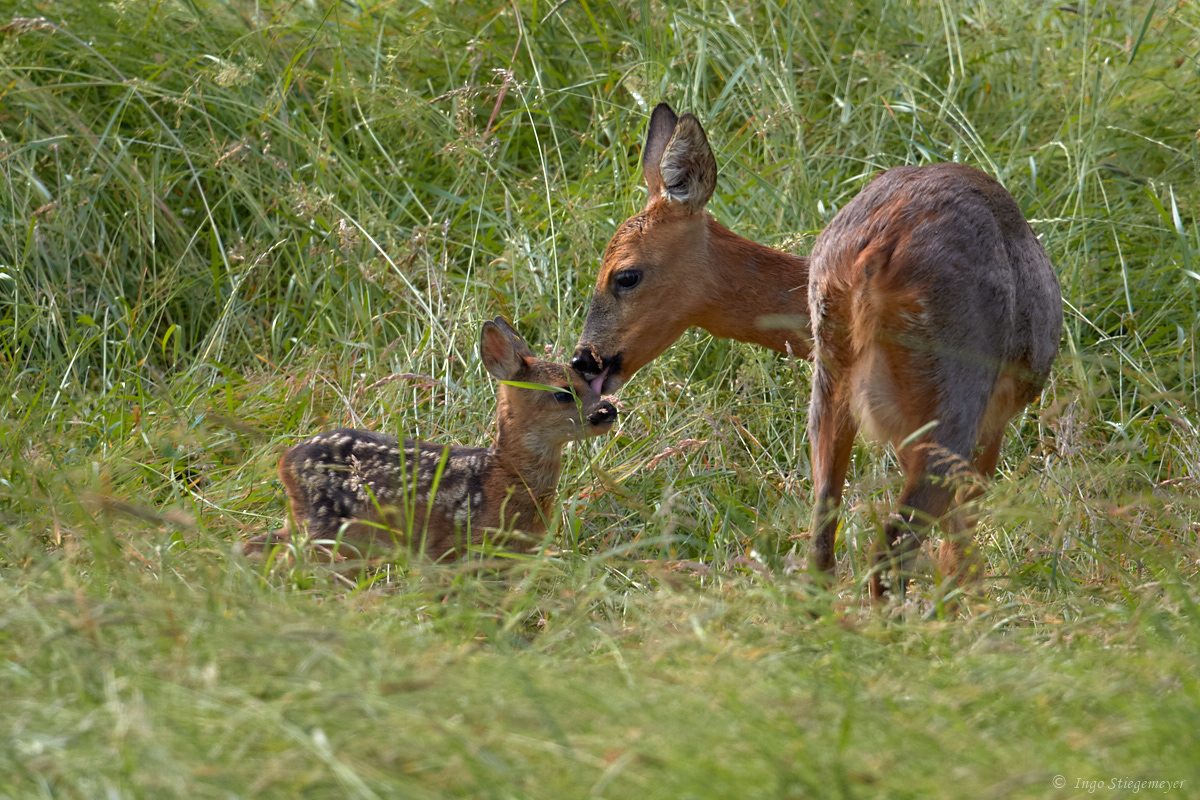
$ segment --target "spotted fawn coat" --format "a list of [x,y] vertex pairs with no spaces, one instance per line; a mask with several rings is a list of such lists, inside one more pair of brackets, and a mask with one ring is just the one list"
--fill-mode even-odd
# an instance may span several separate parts
[[[552,513],[562,461],[562,447],[568,442],[608,432],[617,418],[617,410],[572,369],[533,357],[522,337],[499,316],[481,327],[480,356],[487,371],[499,380],[495,445],[481,449],[410,440],[371,431],[341,429],[316,435],[285,452],[278,465],[290,502],[294,529],[306,530],[308,539],[330,550],[335,542],[342,555],[404,543],[436,560],[451,552],[462,552],[463,546],[502,542],[511,549],[523,550],[541,538]],[[244,549],[249,553],[290,538],[289,528],[278,533],[253,537]]]

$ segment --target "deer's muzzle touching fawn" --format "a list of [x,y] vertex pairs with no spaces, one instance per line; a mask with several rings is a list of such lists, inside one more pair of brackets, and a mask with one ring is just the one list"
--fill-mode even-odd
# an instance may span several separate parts
[[[535,358],[520,335],[502,317],[483,323],[478,353],[487,371],[499,381],[494,447],[474,448],[408,440],[370,431],[343,429],[319,434],[291,448],[281,457],[278,470],[290,501],[292,525],[327,550],[363,555],[375,548],[390,548],[395,540],[436,559],[485,542],[502,542],[512,550],[525,550],[543,536],[552,513],[562,466],[562,448],[567,442],[607,433],[618,417],[617,409],[569,367]],[[289,528],[280,532],[253,537],[244,549],[248,553],[292,537]]]
[[939,561],[944,575],[980,577],[980,561],[971,554],[973,519],[963,506],[982,491],[975,478],[994,475],[1006,422],[1039,395],[1057,352],[1062,323],[1062,303],[1057,279],[1045,251],[1009,193],[986,173],[958,163],[899,168],[883,172],[838,213],[816,240],[810,260],[788,255],[732,234],[704,210],[717,184],[716,162],[699,121],[690,114],[679,117],[664,103],[652,112],[643,157],[643,172],[649,191],[646,207],[620,226],[606,249],[581,337],[571,364],[598,392],[614,391],[691,327],[805,357],[815,345],[809,427],[815,495],[810,565],[827,576],[834,574],[837,512],[858,427],[894,446],[907,478],[897,509],[873,547],[872,594],[884,595],[883,567],[895,566],[903,575],[926,529],[953,505]]

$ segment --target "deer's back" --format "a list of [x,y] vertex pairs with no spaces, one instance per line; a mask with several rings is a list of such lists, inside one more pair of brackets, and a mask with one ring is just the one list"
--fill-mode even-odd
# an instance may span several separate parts
[[961,164],[936,164],[918,167],[898,167],[882,173],[838,213],[817,239],[811,256],[810,297],[818,339],[844,337],[849,346],[859,351],[871,341],[915,342],[913,350],[1014,367],[1024,394],[1038,392],[1057,352],[1062,315],[1058,283],[1047,254],[1010,194],[996,181],[979,170]]

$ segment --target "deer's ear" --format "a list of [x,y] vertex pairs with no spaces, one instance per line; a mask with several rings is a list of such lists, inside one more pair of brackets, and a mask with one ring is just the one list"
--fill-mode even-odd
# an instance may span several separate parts
[[678,117],[667,103],[659,103],[654,109],[652,113],[643,154],[643,176],[649,190],[649,199],[653,201],[662,195],[664,186],[660,170],[660,161],[674,131]]
[[498,380],[515,380],[525,367],[524,357],[529,356],[529,350],[524,341],[503,318],[497,317],[495,321],[485,321],[482,326],[479,347],[480,357],[487,371]]
[[670,202],[682,205],[692,214],[700,211],[710,199],[715,189],[717,178],[717,165],[703,129],[696,117],[691,114],[686,114],[678,120],[661,157],[658,170],[662,184],[662,193]]

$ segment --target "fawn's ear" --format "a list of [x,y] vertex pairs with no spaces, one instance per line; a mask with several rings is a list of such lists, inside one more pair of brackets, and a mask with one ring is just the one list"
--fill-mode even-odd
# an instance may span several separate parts
[[531,350],[523,338],[505,317],[498,315],[491,321],[496,325],[513,341],[517,354],[523,357],[533,357]]
[[503,318],[498,317],[493,321],[485,321],[482,325],[479,352],[486,370],[498,380],[514,380],[525,367],[525,358],[531,356],[528,347],[521,338]]

